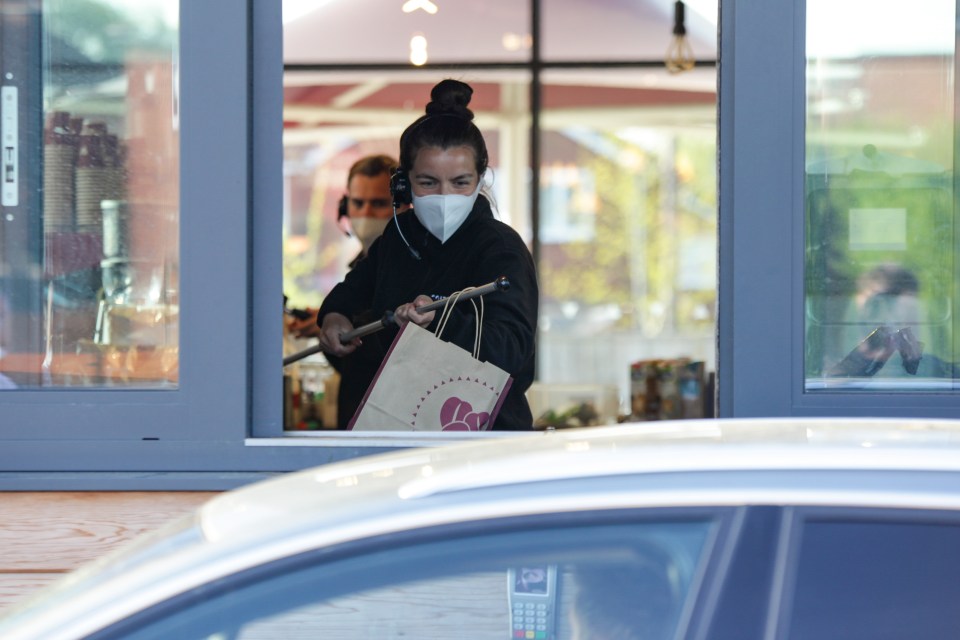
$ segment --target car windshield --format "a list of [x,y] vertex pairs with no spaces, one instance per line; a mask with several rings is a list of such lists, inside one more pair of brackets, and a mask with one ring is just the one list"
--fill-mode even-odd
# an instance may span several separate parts
[[464,536],[438,530],[418,533],[415,543],[329,561],[331,552],[312,554],[244,573],[230,584],[222,582],[125,623],[102,637],[140,640],[151,638],[255,639],[260,638],[486,638],[568,638],[597,637],[601,629],[622,629],[618,638],[669,639],[684,624],[689,605],[701,582],[705,554],[715,537],[718,522],[702,515],[696,518],[567,526]]

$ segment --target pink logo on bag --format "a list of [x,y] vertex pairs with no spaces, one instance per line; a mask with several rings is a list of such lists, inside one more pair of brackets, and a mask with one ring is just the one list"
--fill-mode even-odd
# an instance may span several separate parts
[[461,376],[435,380],[422,392],[416,405],[410,416],[409,425],[415,430],[468,431],[481,431],[490,429],[498,407],[498,399],[509,387],[510,378],[501,390],[479,377]]
[[443,404],[440,411],[440,422],[442,431],[480,431],[486,424],[489,419],[489,412],[474,412],[470,403],[457,397],[450,397]]

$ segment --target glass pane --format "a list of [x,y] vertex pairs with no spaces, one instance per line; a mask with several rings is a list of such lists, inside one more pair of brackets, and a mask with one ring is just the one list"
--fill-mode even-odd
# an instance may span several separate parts
[[[674,0],[660,0],[637,2],[624,2],[620,0],[569,0],[565,2],[542,2],[542,56],[545,61],[561,61],[584,60],[588,61],[627,60],[662,62],[676,45],[674,29],[676,23],[675,4]],[[718,0],[684,0],[683,25],[690,55],[697,60],[714,60],[716,56]]]
[[548,536],[540,529],[465,538],[456,537],[413,547],[401,547],[311,566],[311,557],[289,565],[291,571],[261,571],[259,576],[227,577],[185,607],[167,608],[171,614],[145,616],[142,628],[123,628],[123,638],[140,640],[177,637],[286,638],[294,637],[336,639],[469,638],[500,640],[506,638],[640,638],[655,640],[673,639],[684,612],[696,597],[709,552],[713,522],[687,521],[550,529]]
[[[716,175],[715,84],[706,83],[696,91],[658,92],[645,88],[642,72],[596,70],[589,72],[553,71],[545,72],[540,217],[541,256],[538,268],[541,290],[537,407],[533,414],[546,422],[583,408],[598,422],[617,420],[618,414],[631,414],[634,419],[702,416],[703,371],[714,368],[716,279]],[[645,368],[656,368],[662,403],[640,400],[646,389],[631,391]],[[667,360],[690,370],[684,399],[677,386],[679,374]],[[637,379],[631,382],[631,364],[639,363]]]
[[[628,413],[634,418],[695,417],[710,409],[702,401],[715,358],[716,240],[716,72],[708,66],[673,75],[661,64],[673,34],[673,2],[629,6],[605,2],[542,3],[544,59],[582,64],[579,70],[544,69],[539,226],[541,295],[538,380],[527,394],[535,415],[568,427],[571,411],[584,424],[611,422]],[[460,44],[441,56],[431,49],[431,62],[463,61],[461,73],[378,72],[349,68],[354,63],[408,63],[407,49],[385,47],[412,17],[400,17],[381,39],[354,37],[370,26],[343,28],[370,0],[350,5],[285,2],[285,62],[343,65],[343,70],[288,70],[285,79],[285,133],[287,196],[285,208],[285,289],[290,307],[315,307],[342,276],[361,246],[336,223],[351,161],[372,153],[396,153],[396,137],[418,114],[434,80],[451,76],[471,83],[475,90],[471,107],[492,151],[493,191],[500,216],[533,245],[529,184],[531,103],[528,70],[470,68],[473,63],[529,61],[528,50],[507,55],[488,48],[486,20],[496,14],[499,29],[514,34],[528,30],[528,3],[481,3],[484,7],[452,7],[440,0],[436,15],[419,8],[410,13],[423,25],[453,16]],[[312,373],[286,368],[292,391],[286,428],[321,426],[316,413],[329,415],[334,387],[322,366]],[[698,59],[715,58],[717,0],[688,1],[685,26]],[[656,66],[637,65],[629,69],[591,68],[593,62],[659,61]],[[643,394],[642,408],[631,401],[632,390],[648,380],[663,388]],[[308,341],[285,345],[288,354],[309,348]],[[382,15],[400,14],[397,5],[377,7]],[[641,360],[646,367],[631,381],[631,365]],[[342,46],[326,46],[347,34]],[[613,331],[614,341],[602,339],[604,331]]]
[[954,207],[955,7],[954,0],[925,0],[909,4],[860,0],[809,0],[807,7],[805,342],[806,391],[849,390],[897,391],[954,389],[956,376],[957,232]]
[[445,63],[469,61],[501,62],[529,60],[530,55],[529,3],[513,0],[488,0],[470,3],[453,0],[351,0],[347,2],[325,2],[321,0],[283,0],[284,42],[285,63],[308,64],[398,63],[403,64]]
[[957,544],[960,529],[952,522],[860,521],[811,522],[804,525],[796,575],[788,639],[793,640],[821,640],[839,638],[846,640],[873,640],[883,638],[908,638],[943,639],[954,638],[960,621],[960,612],[955,605],[960,595],[960,584],[956,579],[960,566],[960,548]]
[[4,387],[176,387],[178,377],[179,180],[177,86],[178,0],[152,0],[133,3],[120,0],[46,0],[23,20],[4,15],[4,35],[17,34],[23,45],[15,52],[4,46],[3,127],[5,167],[0,294],[0,370]]

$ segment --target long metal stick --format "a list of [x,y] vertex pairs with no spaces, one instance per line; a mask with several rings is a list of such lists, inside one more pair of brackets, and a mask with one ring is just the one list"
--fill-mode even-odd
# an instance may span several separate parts
[[[378,320],[358,327],[341,335],[340,340],[343,345],[356,338],[366,336],[381,330],[394,323],[394,311],[388,311]],[[461,294],[457,301],[466,300],[484,295],[496,291],[507,291],[511,286],[508,278],[501,276],[497,280],[482,286],[471,289]],[[282,366],[286,366],[323,350],[318,344],[284,358]],[[448,297],[415,308],[418,313],[423,313],[444,307],[449,299]]]

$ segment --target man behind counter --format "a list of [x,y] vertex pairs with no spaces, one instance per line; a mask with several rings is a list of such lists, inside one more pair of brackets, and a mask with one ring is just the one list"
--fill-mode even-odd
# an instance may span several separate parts
[[[357,262],[364,257],[372,244],[381,234],[393,216],[390,176],[398,165],[396,160],[386,155],[374,155],[361,158],[352,165],[348,173],[347,192],[338,203],[338,222],[342,227],[347,220],[353,235],[361,242],[361,250],[348,266],[352,269]],[[294,319],[288,325],[288,330],[298,338],[318,337],[321,329],[317,324],[317,308],[310,308],[302,319]],[[354,372],[351,359],[342,359],[328,355],[327,359],[341,377],[340,389],[349,388],[349,384],[342,384],[343,379],[349,382]],[[360,325],[368,321],[364,318],[357,318]],[[338,428],[344,428],[346,424],[339,424]]]
[[350,269],[365,255],[373,241],[380,236],[392,217],[392,198],[389,185],[390,176],[399,163],[388,155],[376,155],[362,158],[353,164],[348,174],[347,193],[341,200],[338,206],[338,223],[348,218],[354,234],[362,245],[361,251],[350,264]]
[[[373,241],[380,236],[392,217],[392,196],[390,192],[390,176],[399,163],[388,155],[373,155],[361,158],[352,165],[348,173],[347,184],[347,192],[340,200],[338,206],[338,223],[342,226],[348,221],[353,234],[361,243],[361,250],[349,264],[350,269],[365,255]],[[310,308],[308,317],[290,322],[289,331],[299,338],[318,337],[320,330],[316,322],[318,309]]]

